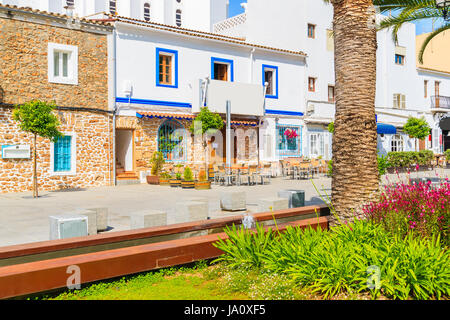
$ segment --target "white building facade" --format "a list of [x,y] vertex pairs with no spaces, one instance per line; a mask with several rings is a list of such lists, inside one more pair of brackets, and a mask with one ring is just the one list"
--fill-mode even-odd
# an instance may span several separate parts
[[[146,112],[170,112],[182,114],[195,114],[203,104],[211,107],[215,96],[228,95],[232,103],[232,113],[235,119],[256,121],[263,126],[258,132],[259,160],[276,161],[285,157],[301,157],[331,159],[332,137],[326,128],[334,118],[334,42],[332,34],[333,7],[321,1],[299,0],[248,0],[243,14],[227,19],[229,0],[0,0],[0,4],[27,6],[46,11],[66,13],[66,6],[74,6],[74,16],[96,19],[108,19],[103,13],[110,14],[117,30],[110,38],[110,53],[115,56],[114,78],[110,80],[111,108],[118,107],[118,116],[138,116]],[[444,120],[450,116],[445,97],[450,97],[450,74],[421,69],[416,66],[415,25],[406,23],[399,33],[399,42],[395,44],[389,31],[378,32],[376,110],[378,122],[395,126],[399,132],[395,135],[378,135],[378,148],[381,155],[393,151],[414,151],[417,143],[401,131],[409,116],[424,117],[433,129],[429,139],[422,147],[441,154],[446,148],[444,136],[450,132],[441,127]],[[287,132],[295,132],[295,138],[287,138]],[[209,93],[202,82],[211,84]],[[262,99],[258,98],[257,89],[263,92]],[[264,86],[267,82],[268,90],[264,96]],[[226,80],[221,85],[213,80]],[[222,109],[225,101],[218,99]],[[437,103],[435,96],[442,96]],[[164,73],[161,68],[168,68]]]

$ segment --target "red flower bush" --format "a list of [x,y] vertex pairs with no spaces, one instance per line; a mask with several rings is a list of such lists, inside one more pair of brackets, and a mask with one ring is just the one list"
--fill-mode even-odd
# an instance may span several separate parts
[[291,129],[286,129],[286,131],[284,133],[285,137],[286,135],[288,139],[290,139],[297,138],[298,136],[298,135],[296,131]]
[[446,181],[436,188],[431,188],[431,182],[409,185],[405,184],[401,184],[386,186],[378,202],[371,203],[363,209],[364,214],[373,221],[381,224],[390,231],[405,235],[412,231],[427,237],[439,234],[444,244],[449,245],[450,194],[450,183],[447,178]]

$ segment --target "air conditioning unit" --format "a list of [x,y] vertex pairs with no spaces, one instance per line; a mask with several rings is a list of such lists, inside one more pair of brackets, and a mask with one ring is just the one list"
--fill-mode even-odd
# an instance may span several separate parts
[[306,114],[308,115],[312,115],[315,111],[315,106],[313,105],[308,105],[306,108]]
[[2,159],[30,159],[31,157],[31,153],[30,146],[28,145],[6,145],[2,146]]
[[65,239],[69,238],[78,237],[88,236],[88,217],[81,215],[77,215],[67,215],[51,216],[49,217],[50,223],[50,240]]

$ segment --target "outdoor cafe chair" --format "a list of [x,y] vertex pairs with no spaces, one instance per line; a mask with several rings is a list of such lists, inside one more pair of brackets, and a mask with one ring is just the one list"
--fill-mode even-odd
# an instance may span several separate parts
[[268,164],[264,164],[262,170],[259,174],[259,176],[261,179],[261,184],[264,184],[264,180],[267,179],[270,185],[271,180],[272,172],[271,174],[271,169],[272,167],[270,163]]

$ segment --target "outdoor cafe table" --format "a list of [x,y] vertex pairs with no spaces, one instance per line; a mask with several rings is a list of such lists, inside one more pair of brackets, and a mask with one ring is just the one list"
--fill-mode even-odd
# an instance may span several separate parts
[[[238,180],[241,173],[242,170],[248,170],[249,168],[249,166],[245,166],[233,165],[231,167],[229,166],[225,166],[226,171],[227,170],[231,169],[232,170],[236,170],[237,172],[237,176]],[[229,174],[227,177],[228,181],[227,182],[228,185],[232,185],[232,178]],[[256,168],[260,169],[263,167],[259,166]]]

